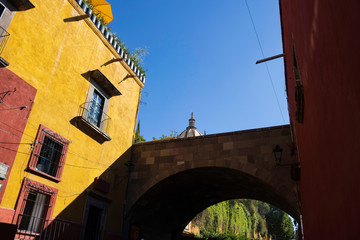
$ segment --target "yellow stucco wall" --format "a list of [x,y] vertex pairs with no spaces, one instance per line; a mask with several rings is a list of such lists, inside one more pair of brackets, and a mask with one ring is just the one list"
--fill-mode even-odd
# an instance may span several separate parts
[[[92,29],[90,20],[64,22],[64,19],[79,15],[79,11],[72,6],[73,0],[54,0],[50,1],[36,0],[30,0],[36,7],[30,10],[17,12],[11,22],[8,31],[11,35],[2,55],[10,64],[8,68],[38,90],[23,137],[22,142],[27,143],[34,141],[40,124],[44,125],[71,141],[66,159],[61,181],[57,183],[26,171],[32,149],[28,144],[20,145],[9,179],[7,188],[0,206],[14,210],[24,176],[58,189],[58,194],[54,210],[53,217],[58,216],[73,204],[77,211],[72,214],[63,214],[73,221],[82,222],[84,201],[79,201],[81,193],[91,185],[95,177],[101,176],[112,184],[111,191],[106,197],[112,198],[116,196],[116,201],[111,201],[108,218],[121,217],[126,185],[127,168],[122,164],[129,160],[130,154],[123,155],[132,145],[133,132],[135,127],[140,94],[142,86],[138,82],[131,78],[118,84],[129,72],[120,62],[115,62],[103,67],[103,64],[117,57],[109,45],[104,43],[105,38],[99,37],[99,31]],[[81,74],[98,68],[123,95],[110,98],[107,114],[112,118],[108,133],[112,140],[100,144],[71,124],[70,120],[79,115],[79,106],[85,102],[90,83]],[[120,222],[109,224],[111,229],[118,229]],[[109,169],[116,160],[118,161]]]

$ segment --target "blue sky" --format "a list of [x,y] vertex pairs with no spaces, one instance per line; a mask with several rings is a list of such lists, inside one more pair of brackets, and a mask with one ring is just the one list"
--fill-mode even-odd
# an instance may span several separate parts
[[[181,133],[187,126],[192,111],[196,120],[196,126],[200,132],[209,134],[288,124],[288,114],[286,101],[283,58],[267,62],[280,105],[278,105],[265,64],[255,64],[262,56],[246,5],[245,0],[227,0],[223,1],[207,0],[134,0],[130,1],[108,0],[112,5],[114,19],[110,24],[113,30],[131,51],[137,47],[148,47],[149,53],[145,58],[145,67],[148,71],[142,99],[146,104],[141,105],[138,118],[141,122],[141,133],[147,141],[164,134],[169,135],[171,130]],[[278,0],[247,0],[265,56],[268,57],[282,53],[281,31]]]

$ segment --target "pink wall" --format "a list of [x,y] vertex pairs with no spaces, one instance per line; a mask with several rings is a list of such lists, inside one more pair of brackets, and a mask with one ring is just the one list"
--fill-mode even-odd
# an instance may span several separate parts
[[[23,132],[27,122],[36,93],[36,89],[31,86],[19,77],[6,68],[0,68],[0,101],[2,97],[4,102],[0,102],[0,162],[10,166],[9,171],[5,180],[0,180],[3,185],[0,194],[0,203],[7,184],[7,180],[11,172],[11,168],[19,146],[19,142],[30,143],[32,139],[22,139]],[[11,90],[14,90],[15,87],[17,91],[4,97],[4,92]],[[23,106],[27,106],[27,108],[20,110],[19,106]]]
[[[357,230],[360,225],[360,212],[358,203],[360,198],[360,88],[359,68],[360,18],[360,0],[341,1],[317,0],[280,0],[283,41],[285,54],[286,80],[290,113],[290,119],[297,139],[299,156],[301,164],[301,174],[300,189],[305,239],[357,239],[359,234]],[[304,88],[305,103],[303,124],[297,123],[295,119],[295,82],[293,68],[292,41],[295,47],[301,78]]]

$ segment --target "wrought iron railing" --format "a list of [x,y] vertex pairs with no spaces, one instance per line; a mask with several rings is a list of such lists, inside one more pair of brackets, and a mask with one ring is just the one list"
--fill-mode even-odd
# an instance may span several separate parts
[[111,118],[101,109],[99,112],[96,108],[95,110],[94,107],[91,101],[90,102],[86,102],[80,105],[80,115],[83,119],[94,127],[95,127],[102,132],[106,134],[108,134],[108,132],[110,124]]
[[[18,220],[18,230],[16,235],[15,240],[58,240],[75,239],[70,237],[71,233],[68,232],[71,227],[71,224],[72,223],[57,219],[50,222],[49,220],[42,218],[36,218],[32,216],[19,215]],[[37,224],[36,229],[34,228],[33,223],[30,227],[34,229],[25,230],[21,229],[21,224],[25,221],[31,222]]]
[[70,235],[71,237],[71,233],[69,233],[71,223],[64,221],[56,219],[57,220],[53,220],[45,229],[41,234],[41,237],[38,239],[49,240],[70,239],[69,236]]
[[5,29],[0,26],[0,57],[4,48],[10,35]]

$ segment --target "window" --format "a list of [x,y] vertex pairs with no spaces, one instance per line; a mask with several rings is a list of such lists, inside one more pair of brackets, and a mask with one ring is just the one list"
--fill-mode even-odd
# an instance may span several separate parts
[[84,103],[83,118],[101,131],[106,133],[108,129],[109,125],[110,117],[106,114],[107,112],[110,97],[108,95],[96,82],[91,79],[90,81],[91,85],[90,86],[85,104]]
[[111,140],[111,138],[108,134],[109,131],[111,118],[107,114],[108,109],[110,101],[110,98],[121,95],[120,91],[98,70],[95,70],[82,74],[90,83],[89,89],[86,97],[85,102],[80,105],[80,110],[79,115],[72,119],[70,122],[86,134],[101,144],[105,142]]
[[19,222],[18,229],[28,231],[35,233],[39,233],[42,226],[44,225],[46,218],[45,218],[48,207],[49,200],[49,196],[34,190],[30,190],[26,200],[25,198],[24,202],[24,206],[25,205],[23,213],[19,215]]
[[35,144],[29,163],[29,169],[36,173],[56,181],[60,181],[63,168],[66,156],[69,141],[58,134],[52,131],[43,125],[40,125]]
[[23,239],[25,235],[30,239],[34,239],[28,236],[40,236],[42,232],[47,226],[52,216],[53,206],[54,205],[57,193],[57,189],[53,188],[32,180],[25,177],[23,184],[15,211],[15,217],[13,223],[17,225],[17,234],[15,239]]
[[98,91],[94,89],[92,98],[89,104],[89,112],[87,118],[87,120],[94,124],[95,125],[100,128],[103,117],[102,118],[105,100],[105,96],[104,98]]

